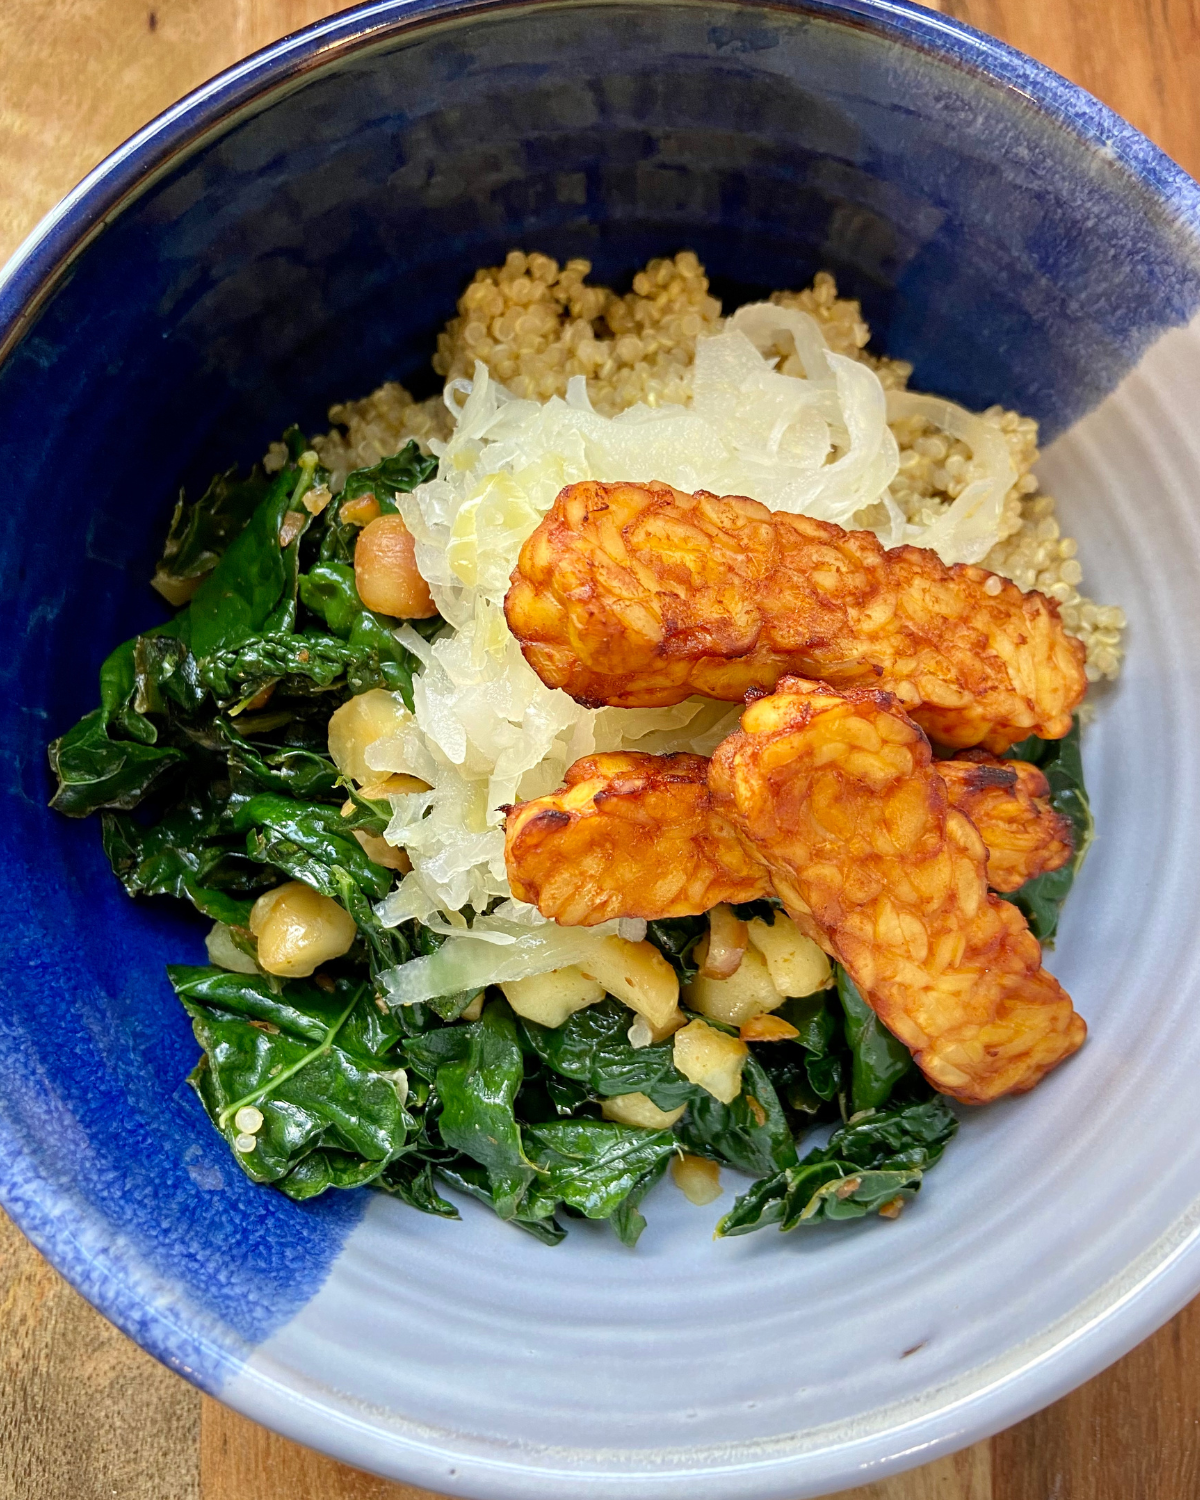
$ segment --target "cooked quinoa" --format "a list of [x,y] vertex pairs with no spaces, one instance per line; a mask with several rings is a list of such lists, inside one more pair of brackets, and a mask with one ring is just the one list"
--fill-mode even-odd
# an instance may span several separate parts
[[[458,303],[458,312],[439,335],[432,367],[448,381],[472,376],[477,359],[516,396],[542,401],[566,394],[569,378],[582,374],[594,409],[609,417],[636,404],[687,404],[696,341],[722,328],[722,311],[693,252],[650,261],[626,295],[587,284],[590,262],[574,258],[561,267],[552,257],[513,250],[502,266],[478,270]],[[1061,534],[1052,497],[1041,492],[1033,469],[1038,457],[1036,421],[995,405],[982,416],[1004,434],[1018,478],[1006,499],[1000,539],[982,565],[1027,590],[1036,589],[1059,601],[1064,627],[1086,643],[1088,680],[1115,679],[1120,671],[1125,614],[1119,607],[1099,605],[1080,592],[1083,577],[1076,541]],[[329,408],[333,431],[313,441],[322,463],[331,470],[335,489],[350,469],[374,465],[414,438],[424,447],[450,435],[451,420],[441,395],[417,403],[401,385],[390,381],[365,398]],[[919,419],[891,423],[900,451],[900,467],[889,491],[907,518],[927,525],[947,508],[973,478],[971,449]],[[868,351],[870,333],[857,300],[838,297],[834,277],[822,271],[804,290],[774,292],[769,301],[806,312],[817,319],[830,350],[870,364],[886,389],[905,389],[912,366]],[[287,455],[273,446],[266,466],[280,467]]]

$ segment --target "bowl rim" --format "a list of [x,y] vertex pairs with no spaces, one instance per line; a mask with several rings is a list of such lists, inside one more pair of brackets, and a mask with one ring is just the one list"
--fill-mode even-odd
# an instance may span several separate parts
[[[397,1431],[387,1438],[364,1416],[326,1405],[266,1370],[249,1370],[157,1285],[123,1280],[105,1260],[76,1194],[44,1178],[10,1137],[0,1155],[0,1202],[31,1241],[103,1314],[149,1352],[196,1384],[208,1385],[204,1370],[241,1371],[236,1391],[219,1393],[245,1415],[345,1461],[443,1490],[523,1499],[622,1494],[635,1479],[647,1497],[704,1493],[721,1497],[816,1496],[928,1462],[1017,1422],[1089,1379],[1160,1327],[1200,1290],[1200,1197],[1140,1257],[1036,1338],[944,1386],[892,1407],[893,1421],[868,1433],[830,1433],[830,1444],[780,1441],[744,1463],[671,1474],[668,1455],[647,1455],[644,1472],[584,1472],[526,1467],[519,1462],[458,1456],[449,1480],[443,1456]],[[590,7],[604,0],[369,0],[273,42],[186,94],[107,156],[39,222],[0,270],[0,364],[11,354],[71,265],[110,222],[162,176],[239,118],[255,113],[326,65],[409,32],[500,12]],[[1160,212],[1200,245],[1200,185],[1142,133],[1079,86],[999,40],[908,0],[727,0],[749,11],[782,11],[852,25],[933,57],[1003,89],[1120,167],[1157,202]]]
[[[298,84],[309,72],[405,31],[493,12],[587,5],[598,0],[368,0],[273,42],[214,76],[154,118],[99,163],[39,221],[0,269],[0,363],[8,356],[66,268],[120,211],[163,174],[242,112],[255,113],[282,89]],[[925,52],[1001,86],[1114,161],[1158,198],[1165,215],[1200,237],[1200,185],[1153,142],[1106,105],[1047,66],[976,29],[909,0],[727,0],[748,10],[780,10],[849,23]]]

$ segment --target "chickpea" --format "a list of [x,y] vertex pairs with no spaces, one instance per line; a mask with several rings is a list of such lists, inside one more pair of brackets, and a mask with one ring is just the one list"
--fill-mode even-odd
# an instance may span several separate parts
[[398,734],[411,717],[399,696],[384,689],[373,689],[350,699],[331,715],[327,728],[329,752],[339,770],[359,784],[378,783],[383,773],[370,769],[365,760],[367,748],[377,741]]
[[266,972],[286,978],[308,977],[321,964],[346,953],[354,941],[357,929],[353,919],[339,904],[302,882],[292,880],[259,897],[252,909],[249,922],[250,931],[258,939],[258,964]]
[[[403,873],[410,871],[412,867],[409,857],[403,848],[391,846],[382,836],[370,834],[362,829],[355,829],[352,834],[371,860],[382,866]],[[381,779],[362,786],[361,793],[364,798],[371,801],[387,800],[390,795],[424,791],[428,789],[428,784],[414,777],[397,773],[381,775]],[[349,818],[355,813],[355,802],[349,798],[341,807],[342,817]]]
[[359,594],[366,608],[397,618],[426,618],[437,614],[428,586],[416,567],[414,539],[402,519],[398,514],[384,514],[369,522],[359,535],[355,550],[355,577]]

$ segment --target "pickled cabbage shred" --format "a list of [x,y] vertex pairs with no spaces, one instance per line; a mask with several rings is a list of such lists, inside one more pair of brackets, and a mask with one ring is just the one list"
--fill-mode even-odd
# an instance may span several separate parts
[[[430,790],[394,796],[386,840],[407,850],[413,868],[377,909],[384,922],[445,920],[449,947],[496,959],[497,945],[449,919],[465,906],[479,912],[509,894],[503,860],[504,805],[551,791],[575,758],[600,750],[690,751],[707,755],[736,725],[740,708],[698,699],[660,710],[584,709],[561,692],[546,688],[526,663],[504,619],[503,601],[520,548],[565,485],[582,480],[662,480],[684,490],[747,495],[777,509],[873,530],[888,547],[903,542],[932,546],[947,563],[980,560],[997,539],[1001,507],[1016,477],[1003,438],[980,419],[944,400],[884,389],[871,367],[828,350],[815,319],[805,312],[764,303],[742,308],[696,347],[688,405],[635,406],[610,418],[592,410],[582,376],[545,403],[515,398],[477,364],[473,379],[449,382],[444,398],[455,426],[448,442],[431,444],[440,459],[438,477],[396,500],[415,541],[416,562],[448,627],[430,644],[407,625],[396,633],[422,660],[413,713],[392,734],[367,749],[371,769],[420,777]],[[925,528],[909,523],[888,493],[899,459],[888,419],[919,414],[972,448],[971,481],[950,510]],[[430,974],[462,964],[453,988],[469,988],[467,952],[420,962]],[[519,951],[535,952],[529,935],[547,924],[532,912]],[[412,1000],[416,972],[393,992],[396,999]],[[577,961],[556,948],[552,968]]]

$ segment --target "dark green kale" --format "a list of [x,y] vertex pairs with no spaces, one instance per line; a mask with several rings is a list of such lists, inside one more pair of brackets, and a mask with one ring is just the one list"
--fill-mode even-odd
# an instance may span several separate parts
[[640,1204],[647,1194],[661,1179],[665,1173],[670,1159],[669,1155],[664,1155],[655,1166],[647,1171],[636,1182],[610,1216],[609,1221],[621,1243],[630,1248],[635,1247],[648,1222],[640,1210]]
[[1038,766],[1049,781],[1051,806],[1070,820],[1074,836],[1074,855],[1061,869],[1037,876],[1005,898],[1013,902],[1025,916],[1035,937],[1046,946],[1053,946],[1062,906],[1088,851],[1094,835],[1094,823],[1084,781],[1080,744],[1081,726],[1077,715],[1068,735],[1059,740],[1043,740],[1033,736],[1013,746],[1007,753],[1008,758],[1028,761]]
[[761,1046],[759,1050],[783,1105],[789,1111],[797,1129],[829,1113],[828,1106],[846,1090],[853,1061],[846,1045],[843,1014],[835,989],[825,989],[805,997],[789,999],[774,1013],[798,1030],[792,1046]]
[[643,1093],[661,1109],[670,1111],[702,1094],[674,1066],[671,1040],[634,1049],[628,1039],[632,1013],[619,1001],[608,998],[571,1015],[561,1027],[551,1029],[525,1019],[518,1022],[524,1047],[556,1074],[585,1086],[591,1097],[599,1098],[628,1093]]
[[[178,509],[160,575],[179,585],[199,580],[189,602],[172,621],[118,647],[101,667],[101,705],[50,746],[48,757],[58,784],[51,805],[73,817],[104,809],[128,812],[187,772],[197,745],[212,748],[215,721],[223,715],[227,731],[271,704],[265,748],[248,732],[252,753],[270,756],[283,748],[269,736],[311,716],[315,698],[324,721],[346,697],[380,686],[400,692],[410,707],[416,659],[396,642],[388,622],[364,608],[355,588],[352,561],[356,528],[341,526],[334,501],[313,517],[304,499],[328,479],[298,433],[290,432],[290,460],[270,481],[257,472],[244,482],[222,474],[195,506]],[[434,464],[411,445],[370,472],[384,502],[429,476]],[[442,623],[436,618],[420,622],[422,634],[431,635]],[[322,556],[333,538],[333,559]]]
[[[303,800],[330,801],[344,796],[340,773],[324,749],[312,749],[290,744],[257,746],[243,736],[229,718],[217,715],[208,727],[205,743],[225,756],[232,789],[247,796],[259,791],[280,793]],[[377,809],[372,808],[372,831],[383,831],[377,825],[382,821]],[[346,821],[348,827],[367,826],[366,819]],[[357,805],[363,802],[351,791]],[[245,724],[245,715],[238,723]]]
[[596,1119],[565,1119],[521,1124],[515,1108],[526,1077],[526,1059],[537,1060],[525,1031],[534,1023],[518,1022],[504,1000],[487,1002],[478,1022],[448,1026],[405,1041],[401,1047],[408,1066],[428,1083],[437,1102],[436,1129],[439,1141],[458,1155],[452,1163],[439,1162],[435,1170],[448,1182],[487,1202],[499,1216],[552,1241],[562,1237],[554,1216],[563,1207],[590,1218],[609,1219],[624,1242],[633,1243],[645,1223],[636,1207],[676,1147],[669,1131],[644,1130]]
[[358,595],[353,567],[346,562],[318,562],[299,580],[302,603],[343,643],[344,667],[347,684],[353,694],[376,688],[386,688],[401,693],[411,712],[413,704],[412,681],[415,662],[411,654],[397,642],[385,618],[366,609]]
[[716,1226],[720,1236],[740,1235],[773,1224],[786,1231],[801,1224],[856,1219],[876,1211],[892,1215],[920,1189],[924,1173],[936,1164],[957,1129],[957,1121],[941,1095],[887,1111],[870,1110],[853,1117],[847,1125],[833,1133],[827,1144],[808,1153],[800,1162],[754,1184]]
[[767,1072],[753,1054],[746,1061],[742,1075],[742,1092],[727,1105],[702,1089],[696,1089],[685,1114],[674,1129],[685,1150],[717,1160],[753,1176],[776,1172],[797,1163],[795,1139],[789,1121]]
[[383,513],[396,512],[395,498],[397,494],[409,492],[432,477],[437,471],[437,459],[421,454],[415,443],[410,442],[399,454],[382,459],[376,466],[354,470],[348,475],[340,496],[342,502],[368,495],[374,495]]
[[397,1038],[375,1022],[370,987],[361,980],[338,979],[328,992],[303,981],[288,981],[276,992],[266,978],[228,974],[218,969],[171,966],[167,973],[191,1020],[204,1055],[189,1079],[216,1128],[226,1137],[239,1164],[254,1181],[273,1184],[293,1198],[309,1198],[329,1187],[360,1186],[375,1180],[404,1151],[417,1123],[405,1107],[406,1079],[393,1049]]
[[134,706],[136,688],[135,641],[122,644],[105,660],[100,671],[101,705],[48,747],[48,758],[58,785],[49,805],[68,816],[83,817],[102,807],[129,810],[137,805],[166,771],[186,759],[184,750],[160,741],[159,728]]
[[227,802],[210,784],[179,800],[157,824],[140,824],[133,816],[109,811],[102,815],[102,843],[113,869],[130,895],[167,895],[190,901],[205,915],[236,927],[246,927],[253,898],[279,881],[245,855],[245,839],[234,831]]
[[375,1181],[374,1186],[390,1193],[414,1208],[443,1218],[456,1219],[460,1217],[457,1209],[437,1192],[434,1180],[435,1174],[434,1164],[422,1155],[414,1151],[390,1163]]
[[681,984],[690,983],[696,976],[699,967],[693,961],[694,951],[708,929],[707,917],[702,916],[671,918],[652,921],[647,924],[647,939],[658,949],[674,968]]
[[207,658],[238,648],[259,637],[271,638],[291,634],[295,627],[301,538],[312,520],[302,500],[313,485],[315,466],[302,464],[295,470],[287,466],[276,475],[263,498],[213,570],[196,591],[186,611],[186,629],[180,633],[196,661],[202,665]]
[[438,1125],[442,1143],[484,1167],[494,1209],[501,1218],[514,1218],[536,1171],[525,1155],[513,1105],[524,1075],[523,1059],[513,1015],[502,1002],[491,1002],[476,1023],[447,1027],[404,1042],[406,1061],[432,1084],[442,1105]]
[[155,588],[172,604],[177,606],[186,602],[201,581],[215,566],[231,541],[242,529],[265,495],[270,482],[257,465],[245,479],[240,479],[236,466],[213,478],[208,488],[198,500],[189,503],[182,490],[173,515],[163,553],[153,581]]
[[850,1106],[854,1112],[879,1107],[887,1101],[895,1084],[914,1067],[910,1052],[886,1028],[863,998],[845,969],[838,965],[836,969],[837,993],[844,1013],[846,1041],[852,1056],[850,1087]]
[[562,1203],[593,1219],[610,1219],[636,1189],[648,1187],[646,1180],[659,1173],[676,1148],[670,1131],[639,1129],[602,1120],[560,1120],[523,1129],[524,1147],[538,1175],[526,1199],[526,1206],[536,1214],[544,1203],[552,1212]]
[[487,1170],[467,1157],[460,1155],[437,1167],[436,1174],[447,1184],[485,1204],[518,1228],[523,1230],[547,1245],[559,1244],[565,1237],[566,1232],[552,1215],[544,1214],[545,1204],[539,1204],[540,1213],[532,1213],[519,1204],[511,1214],[501,1214],[492,1191]]

